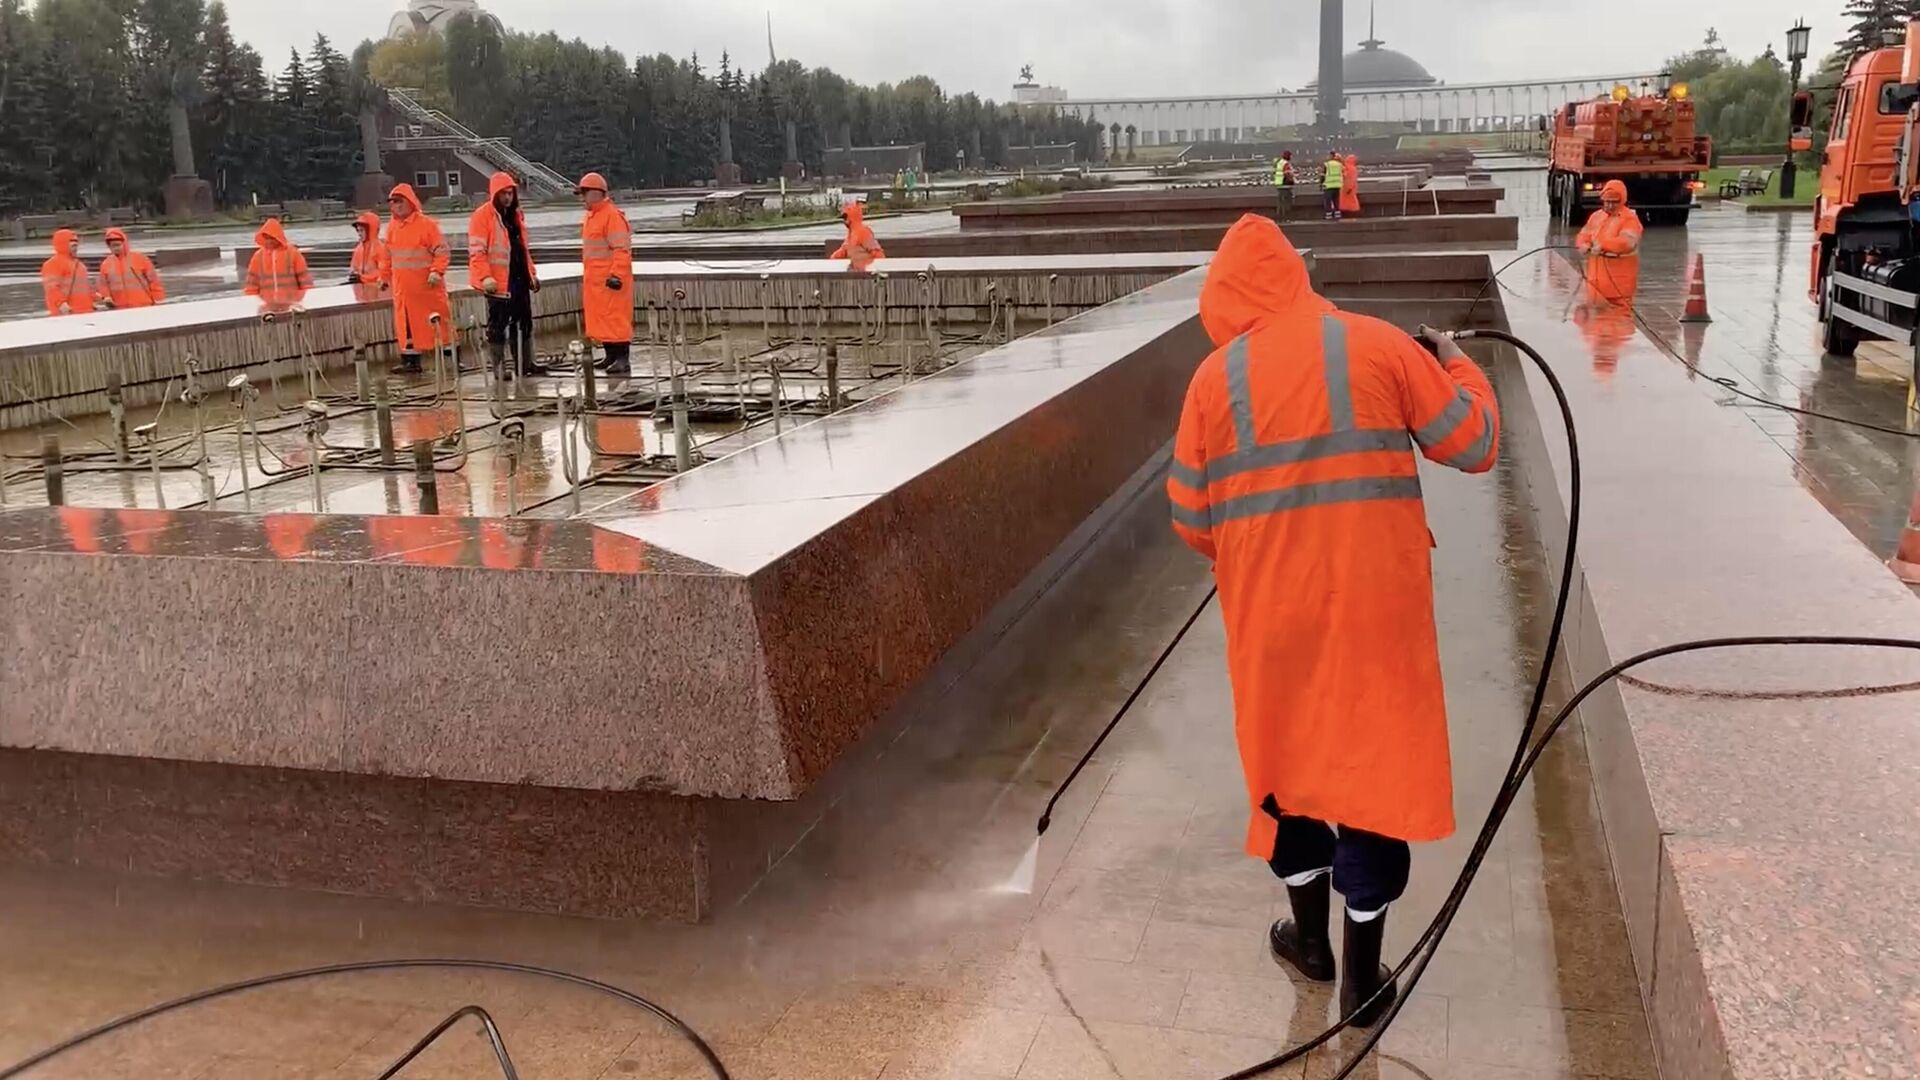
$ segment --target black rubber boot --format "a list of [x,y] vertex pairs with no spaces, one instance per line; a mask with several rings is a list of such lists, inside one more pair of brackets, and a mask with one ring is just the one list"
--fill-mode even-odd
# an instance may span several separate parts
[[626,343],[609,343],[604,346],[607,357],[606,374],[610,376],[627,376],[631,374],[630,357],[630,345]]
[[402,375],[417,375],[423,373],[422,358],[418,352],[402,352],[400,364],[391,369],[393,374]]
[[1276,960],[1289,965],[1309,980],[1330,983],[1337,975],[1329,938],[1330,875],[1323,874],[1305,886],[1287,886],[1293,919],[1274,922],[1269,935],[1270,950]]
[[[1341,969],[1344,974],[1340,990],[1340,1011],[1343,1016],[1352,1016],[1354,1025],[1361,1028],[1371,1028],[1395,1001],[1398,989],[1390,982],[1391,970],[1380,961],[1388,916],[1384,912],[1369,922],[1356,922],[1350,914],[1346,917]],[[1368,1005],[1363,1013],[1353,1015],[1362,1005]],[[1385,988],[1372,1003],[1367,1002]]]

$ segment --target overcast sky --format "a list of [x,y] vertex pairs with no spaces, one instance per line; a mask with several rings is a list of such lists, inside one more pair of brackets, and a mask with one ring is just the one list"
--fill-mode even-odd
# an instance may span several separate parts
[[[773,0],[481,0],[512,29],[579,37],[629,54],[664,52],[680,57],[696,50],[711,66],[725,48],[757,68],[766,62],[766,16],[771,12],[777,53],[869,83],[927,73],[951,92],[971,90],[1004,100],[1023,63],[1033,63],[1039,81],[1064,87],[1077,96],[1191,95],[1296,88],[1313,78],[1318,0],[969,0],[946,7],[924,0],[867,0],[861,3]],[[1571,6],[1538,0],[1377,0],[1380,38],[1421,61],[1439,79],[1458,83],[1655,70],[1665,57],[1698,44],[1712,25],[1736,55],[1754,55],[1770,44],[1784,52],[1784,30],[1797,16],[1809,19],[1816,59],[1839,34],[1841,0],[1620,0]],[[235,33],[261,50],[276,69],[293,45],[304,49],[319,31],[346,52],[365,37],[379,37],[405,0],[227,0]],[[1365,37],[1368,0],[1346,0],[1348,46]]]

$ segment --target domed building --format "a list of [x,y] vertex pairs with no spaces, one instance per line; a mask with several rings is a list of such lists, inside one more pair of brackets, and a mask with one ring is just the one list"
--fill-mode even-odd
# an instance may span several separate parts
[[[1348,92],[1375,90],[1405,90],[1439,86],[1440,81],[1429,73],[1423,65],[1404,53],[1384,47],[1386,43],[1376,36],[1372,15],[1370,14],[1368,39],[1360,43],[1360,49],[1345,54],[1342,65],[1344,90]],[[1306,85],[1309,91],[1317,89],[1318,79]]]
[[422,32],[444,34],[448,24],[461,14],[468,14],[477,19],[491,23],[496,32],[504,33],[504,29],[497,17],[481,8],[477,0],[410,0],[406,10],[395,14],[390,22],[388,38],[401,38]]

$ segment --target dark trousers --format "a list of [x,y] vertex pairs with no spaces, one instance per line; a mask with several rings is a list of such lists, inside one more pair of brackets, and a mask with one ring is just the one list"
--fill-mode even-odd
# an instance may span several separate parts
[[1340,216],[1340,189],[1331,189],[1323,189],[1324,197],[1324,212],[1330,216]]
[[514,290],[503,297],[488,297],[486,340],[493,345],[510,344],[516,365],[526,364],[532,360],[532,343],[533,317],[530,291]]
[[1291,217],[1294,201],[1294,193],[1291,185],[1276,186],[1278,219],[1284,222]]
[[1335,827],[1316,819],[1278,813],[1270,796],[1262,807],[1279,822],[1275,845],[1269,864],[1276,877],[1285,878],[1331,868],[1333,888],[1344,897],[1349,908],[1358,912],[1374,912],[1402,897],[1409,882],[1411,853],[1408,842],[1345,826]]

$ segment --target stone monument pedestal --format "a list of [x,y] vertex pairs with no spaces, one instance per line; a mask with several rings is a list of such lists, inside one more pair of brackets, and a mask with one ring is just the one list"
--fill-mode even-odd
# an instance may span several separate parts
[[164,215],[169,218],[187,218],[212,216],[215,208],[210,182],[195,176],[183,176],[177,175],[170,178],[163,187],[162,192]]
[[365,173],[356,180],[353,196],[353,206],[362,209],[380,209],[387,205],[388,196],[395,184],[394,177],[384,173]]
[[738,164],[731,162],[722,162],[715,165],[715,184],[719,187],[737,187],[743,183],[742,170]]

